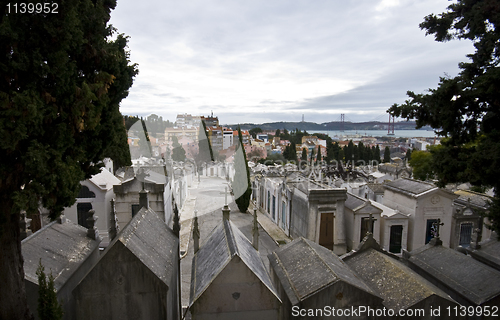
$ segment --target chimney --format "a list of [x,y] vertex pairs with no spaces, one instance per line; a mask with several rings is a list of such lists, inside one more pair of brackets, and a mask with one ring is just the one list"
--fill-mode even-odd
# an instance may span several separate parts
[[143,208],[148,209],[149,207],[148,195],[148,191],[147,191],[143,189],[139,193],[139,204],[140,208]]
[[229,220],[230,212],[230,210],[227,204],[225,205],[224,206],[222,210],[223,214],[223,220]]

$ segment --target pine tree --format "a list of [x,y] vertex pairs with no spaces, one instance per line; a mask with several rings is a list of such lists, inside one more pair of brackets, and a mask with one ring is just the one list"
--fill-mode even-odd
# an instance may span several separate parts
[[56,291],[54,285],[54,278],[51,271],[48,277],[46,275],[44,271],[45,269],[42,264],[40,259],[38,267],[36,273],[38,277],[38,291],[39,295],[38,300],[38,305],[37,309],[39,318],[42,320],[58,320],[62,319],[63,315],[63,311],[62,306],[57,299]]
[[[298,158],[297,160],[297,153],[296,146],[295,142],[291,142],[290,146],[291,158],[290,160],[297,162]],[[286,132],[286,129],[285,130]]]

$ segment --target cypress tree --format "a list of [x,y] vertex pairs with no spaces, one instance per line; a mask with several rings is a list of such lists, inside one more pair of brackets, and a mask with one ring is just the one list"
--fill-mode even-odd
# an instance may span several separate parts
[[0,245],[1,258],[0,265],[0,319],[31,319],[27,304],[19,231],[20,210],[25,210],[29,214],[36,213],[40,205],[50,211],[49,218],[54,219],[67,207],[72,206],[81,187],[80,182],[101,171],[103,157],[110,157],[124,164],[130,163],[130,153],[122,151],[128,149],[126,133],[119,108],[120,103],[126,96],[138,71],[136,65],[130,63],[130,57],[127,47],[127,36],[116,33],[116,29],[108,24],[111,12],[116,6],[116,0],[96,1],[67,0],[59,3],[58,13],[38,14],[4,13],[0,22],[0,41],[2,48],[0,87],[0,148],[2,156],[0,160]]
[[38,267],[36,273],[38,277],[39,294],[38,301],[38,305],[37,309],[40,320],[57,320],[62,319],[63,315],[62,305],[59,303],[54,285],[54,278],[51,272],[47,278],[40,258]]
[[240,127],[238,125],[238,131],[239,143],[235,155],[235,174],[233,184],[233,191],[236,198],[236,203],[240,212],[245,213],[249,206],[252,191],[251,187],[250,178],[250,173],[243,143],[242,135]]
[[383,162],[386,163],[390,163],[390,150],[388,146],[386,146],[384,152],[384,158]]

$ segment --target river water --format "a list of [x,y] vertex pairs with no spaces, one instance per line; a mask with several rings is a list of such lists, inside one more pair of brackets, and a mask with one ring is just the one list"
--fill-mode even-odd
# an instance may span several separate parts
[[415,137],[432,138],[436,136],[435,131],[421,130],[417,130],[395,130],[393,135],[388,135],[387,130],[348,130],[341,132],[342,131],[311,130],[307,130],[308,133],[319,133],[326,134],[332,138],[337,137],[339,138],[344,137],[354,137],[358,136],[360,137],[364,136],[381,137],[411,138]]

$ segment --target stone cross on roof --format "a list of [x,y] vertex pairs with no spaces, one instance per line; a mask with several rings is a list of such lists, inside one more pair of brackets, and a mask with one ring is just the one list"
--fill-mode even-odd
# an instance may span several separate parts
[[144,191],[145,179],[147,177],[151,175],[147,173],[146,173],[144,168],[140,168],[138,171],[137,175],[136,173],[136,177],[141,183],[142,181],[142,188]]
[[225,196],[225,204],[227,207],[228,202],[227,204],[227,195],[231,193],[227,191],[227,185],[225,188],[225,192],[221,192],[220,194],[224,194]]
[[437,222],[432,223],[432,225],[435,229],[433,234],[434,238],[439,238],[439,232],[440,226],[444,225],[444,222],[443,224],[439,218],[438,217]]
[[368,222],[369,220],[369,228],[366,235],[370,235],[373,234],[374,230],[373,231],[374,226],[374,222],[377,220],[374,218],[373,219],[373,214],[371,213],[369,213]]

